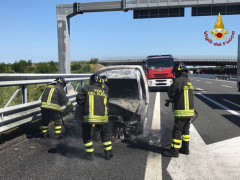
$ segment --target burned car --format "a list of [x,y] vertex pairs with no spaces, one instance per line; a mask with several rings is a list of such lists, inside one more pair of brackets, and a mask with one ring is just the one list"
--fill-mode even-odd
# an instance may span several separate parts
[[143,70],[141,66],[129,66],[125,65],[123,66],[113,66],[100,69],[97,73],[101,76],[107,76],[108,80],[109,94],[109,122],[112,128],[113,138],[121,140],[125,138],[134,138],[143,133],[143,128],[147,111],[149,100],[149,95],[147,81]]

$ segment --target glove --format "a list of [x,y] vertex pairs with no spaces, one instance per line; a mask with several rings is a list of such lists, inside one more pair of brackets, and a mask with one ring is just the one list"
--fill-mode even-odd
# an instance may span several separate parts
[[62,113],[63,116],[67,116],[69,113],[68,109],[66,107]]
[[72,102],[70,105],[65,108],[67,109],[68,107],[69,112],[73,112],[73,108],[74,108],[72,104]]
[[166,103],[165,101],[165,106],[168,107],[171,102],[172,104],[173,100],[171,99],[165,99]]
[[69,114],[70,113],[74,112],[73,108],[74,108],[72,104],[70,104],[70,105],[66,107],[62,113],[63,116],[65,116]]
[[72,112],[75,112],[76,111],[76,107],[73,107]]

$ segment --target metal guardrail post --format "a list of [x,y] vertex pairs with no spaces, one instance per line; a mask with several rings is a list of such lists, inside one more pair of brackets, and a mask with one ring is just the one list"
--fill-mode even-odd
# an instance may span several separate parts
[[23,105],[25,103],[27,103],[27,86],[26,85],[22,85],[22,101]]
[[78,88],[80,83],[78,83],[75,89],[76,92]]
[[18,89],[17,89],[9,100],[4,107],[4,108],[8,107],[8,106],[12,101],[20,90],[21,88],[21,87],[20,85]]
[[84,86],[84,81],[81,81],[81,88],[85,87]]

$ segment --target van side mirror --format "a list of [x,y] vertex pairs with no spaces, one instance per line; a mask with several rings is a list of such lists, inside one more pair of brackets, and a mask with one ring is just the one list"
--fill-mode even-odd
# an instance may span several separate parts
[[144,65],[144,68],[143,68],[145,72],[147,69],[147,65]]

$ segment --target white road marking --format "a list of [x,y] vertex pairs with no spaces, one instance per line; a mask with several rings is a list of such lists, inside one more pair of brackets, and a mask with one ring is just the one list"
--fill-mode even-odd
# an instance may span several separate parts
[[204,83],[212,84],[212,82],[206,82]]
[[202,81],[200,80],[195,80],[198,81]]
[[221,80],[216,79],[216,81],[221,81],[227,83],[235,83],[236,85],[236,81],[233,81]]
[[232,86],[222,85],[221,86],[230,88],[234,88]]
[[229,108],[221,104],[206,96],[200,93],[196,93],[198,94],[202,97],[215,104],[223,109],[224,109],[232,114],[233,114],[240,118],[240,114],[233,110],[232,110]]
[[155,102],[154,111],[152,125],[152,130],[160,130],[160,92],[157,92],[156,94],[156,98]]
[[191,125],[190,132],[190,155],[184,155],[180,154],[179,158],[172,158],[167,168],[167,172],[168,171],[173,180],[184,180],[182,179],[201,180],[210,179],[227,180],[240,179],[239,166],[240,168],[240,161],[238,160],[240,156],[240,150],[239,152],[240,144],[240,137],[234,138],[219,142],[208,145],[206,145],[197,131],[193,125]]
[[200,88],[198,88],[196,89],[204,92],[206,92],[206,91]]
[[[203,78],[201,79],[206,79],[210,81],[221,81],[227,83],[232,83],[236,84],[236,81],[230,81],[226,80],[214,79]],[[199,81],[201,80],[197,80],[195,81]],[[200,78],[200,77],[199,76],[199,78]]]
[[228,81],[226,82],[237,84],[237,81]]
[[[145,175],[145,180],[162,180],[162,158],[160,153],[157,153],[149,152],[146,166]],[[155,102],[153,118],[152,123],[152,129],[153,133],[159,136],[160,139],[160,121],[161,123],[160,114],[161,110],[160,109],[160,92],[157,92],[156,94],[156,98]]]
[[240,105],[230,101],[226,99],[222,99],[225,101],[234,105],[238,107],[240,107]]

